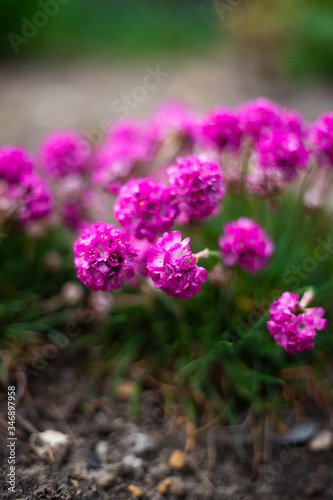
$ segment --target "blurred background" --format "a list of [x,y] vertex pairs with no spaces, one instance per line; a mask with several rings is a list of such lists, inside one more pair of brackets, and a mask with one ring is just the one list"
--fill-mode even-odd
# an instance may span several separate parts
[[[333,109],[333,89],[331,83],[333,72],[333,4],[331,0],[294,0],[287,2],[280,0],[181,0],[32,0],[1,0],[0,31],[0,128],[1,142],[20,143],[34,149],[42,137],[54,128],[71,127],[81,130],[92,140],[96,142],[109,122],[124,115],[124,99],[132,97],[129,104],[125,104],[126,113],[135,116],[146,116],[161,99],[172,96],[184,98],[201,111],[218,104],[235,105],[263,94],[286,105],[300,109],[309,120],[325,110]],[[156,85],[144,86],[149,71],[158,71]]]

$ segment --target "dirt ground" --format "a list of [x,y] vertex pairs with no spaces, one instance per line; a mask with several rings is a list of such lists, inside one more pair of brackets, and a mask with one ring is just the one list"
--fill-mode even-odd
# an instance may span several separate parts
[[[42,373],[29,377],[18,390],[22,395],[17,407],[16,434],[16,494],[8,492],[6,483],[7,465],[6,395],[1,395],[1,439],[0,458],[2,464],[0,494],[1,499],[31,500],[36,499],[134,499],[135,495],[128,490],[131,485],[140,489],[143,499],[161,500],[166,499],[224,499],[243,500],[260,498],[273,500],[303,498],[333,499],[333,450],[311,453],[305,444],[294,446],[271,440],[269,452],[271,456],[265,465],[256,460],[261,438],[253,425],[248,429],[235,428],[233,432],[220,427],[202,434],[192,452],[188,453],[186,465],[180,469],[170,467],[169,460],[174,450],[184,450],[187,437],[185,420],[176,408],[173,416],[167,416],[164,411],[163,400],[158,390],[145,389],[142,394],[138,417],[131,417],[129,402],[119,399],[111,400],[98,388],[98,396],[89,395],[87,374],[79,376],[73,369],[57,367],[58,372]],[[48,453],[42,458],[37,455],[35,434],[49,429],[59,431],[69,436],[70,446],[67,455],[63,456]],[[321,427],[330,425],[321,414],[309,418]],[[149,442],[144,444],[136,442],[138,433]],[[162,484],[168,484],[163,494],[157,493]]]

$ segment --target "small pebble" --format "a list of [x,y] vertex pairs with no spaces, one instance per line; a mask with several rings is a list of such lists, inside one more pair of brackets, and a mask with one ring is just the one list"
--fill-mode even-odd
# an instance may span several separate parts
[[123,400],[128,400],[132,398],[135,394],[137,389],[137,383],[133,381],[129,380],[125,380],[118,386],[117,391],[117,397],[118,397]]
[[70,440],[69,436],[60,432],[52,430],[48,430],[41,433],[32,433],[29,439],[30,446],[35,453],[39,458],[45,459],[52,462],[53,461],[60,463],[65,457],[68,451],[70,444]]
[[168,462],[171,468],[178,470],[179,470],[183,469],[186,465],[187,461],[187,455],[183,452],[180,450],[175,450],[170,457]]
[[98,456],[102,459],[106,457],[108,453],[109,449],[109,444],[107,441],[103,440],[99,441],[98,441],[95,447],[95,451]]
[[278,437],[278,441],[290,444],[297,445],[301,445],[307,442],[316,435],[318,427],[315,423],[305,423],[297,425],[287,433],[283,435]]
[[134,485],[130,485],[128,488],[128,489],[135,497],[140,498],[141,498],[143,494],[141,489],[138,487]]
[[88,457],[87,464],[87,468],[90,469],[99,469],[101,466],[101,461],[98,455],[94,452],[90,452]]
[[171,478],[166,478],[158,485],[157,490],[157,492],[162,495],[166,495],[168,493],[170,486],[171,482]]
[[141,458],[137,457],[134,455],[126,455],[122,460],[122,465],[127,468],[135,470],[136,469],[138,469],[144,466],[145,465],[145,461]]
[[104,471],[100,471],[103,472],[97,478],[98,485],[105,489],[109,488],[110,487],[115,484],[117,484],[118,480],[117,476],[114,474],[110,474]]
[[333,445],[333,433],[329,430],[323,430],[317,434],[314,438],[310,440],[308,444],[308,449],[312,452],[328,451]]
[[89,480],[100,487],[104,489],[110,488],[111,486],[116,485],[119,481],[118,472],[116,467],[113,463],[108,465],[104,465],[103,468],[97,469],[90,469],[85,479]]
[[147,454],[155,450],[156,445],[154,439],[149,436],[143,433],[134,433],[129,436],[125,441],[126,445],[130,448],[131,453],[139,457]]

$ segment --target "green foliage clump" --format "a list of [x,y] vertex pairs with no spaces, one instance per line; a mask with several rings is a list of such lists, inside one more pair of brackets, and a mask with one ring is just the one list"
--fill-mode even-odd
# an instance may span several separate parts
[[[112,370],[113,386],[129,373],[131,364],[138,362],[152,375],[161,381],[175,386],[181,399],[192,402],[190,408],[197,405],[198,394],[228,419],[244,405],[250,403],[259,412],[275,409],[284,405],[281,389],[285,382],[284,372],[289,368],[303,367],[311,364],[320,380],[324,381],[327,376],[333,344],[332,328],[333,274],[332,243],[333,237],[330,214],[323,210],[306,213],[300,201],[288,193],[280,197],[278,206],[273,207],[266,201],[243,195],[236,196],[227,193],[222,213],[204,224],[182,228],[191,238],[191,248],[194,253],[205,247],[217,248],[217,237],[222,231],[222,225],[241,216],[251,217],[264,226],[276,245],[274,257],[266,271],[253,276],[239,269],[232,272],[224,268],[215,280],[210,271],[220,262],[216,256],[203,262],[211,276],[198,295],[185,302],[170,298],[144,283],[139,287],[113,293],[114,301],[111,311],[103,321],[75,319],[79,333],[68,348],[60,349],[59,357],[70,357],[76,353],[101,348],[101,353],[95,363],[96,375],[100,376]],[[2,348],[11,353],[13,363],[18,359],[28,365],[31,359],[27,353],[32,347],[55,341],[54,333],[67,338],[77,310],[89,312],[87,295],[75,307],[60,302],[48,313],[43,309],[46,298],[49,302],[58,295],[65,281],[75,280],[72,262],[71,238],[64,231],[56,230],[39,240],[23,235],[19,230],[2,236],[0,246],[0,276]],[[325,307],[329,328],[318,333],[313,351],[289,356],[275,343],[266,326],[270,304],[287,289],[301,294],[311,286],[315,289],[314,305]],[[50,251],[57,252],[61,258],[61,267],[56,273],[46,267],[45,258]],[[318,261],[318,248],[321,256]]]

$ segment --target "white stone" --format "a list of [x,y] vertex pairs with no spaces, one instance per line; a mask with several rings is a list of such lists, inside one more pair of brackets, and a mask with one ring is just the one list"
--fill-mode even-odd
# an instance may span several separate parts
[[333,433],[329,430],[323,430],[316,435],[308,444],[308,447],[311,452],[315,452],[326,451],[330,449],[333,445]]
[[109,446],[108,442],[104,440],[99,440],[101,441],[98,441],[95,447],[95,451],[98,456],[103,459],[104,458],[108,455],[109,447]]
[[49,430],[39,433],[35,433],[30,436],[29,442],[32,449],[38,457],[44,459],[48,461],[52,461],[61,462],[67,453],[71,442],[69,436],[58,431]]
[[127,468],[132,469],[139,469],[139,468],[144,466],[145,462],[142,458],[137,457],[134,455],[126,455],[122,460],[122,465]]
[[133,433],[126,439],[125,443],[130,449],[131,453],[139,457],[144,455],[155,450],[156,445],[154,439],[149,436],[143,433]]

